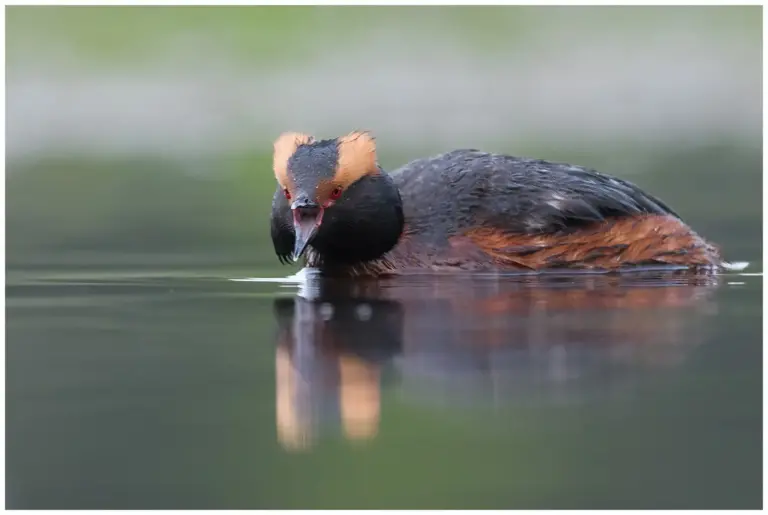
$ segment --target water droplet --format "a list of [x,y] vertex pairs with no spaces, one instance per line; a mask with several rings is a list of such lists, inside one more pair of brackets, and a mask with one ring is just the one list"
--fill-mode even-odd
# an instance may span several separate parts
[[367,321],[371,319],[372,313],[372,309],[370,305],[366,303],[364,303],[357,306],[356,311],[356,315],[358,319],[362,321]]
[[324,321],[328,321],[328,320],[332,319],[334,312],[334,308],[332,304],[328,303],[324,303],[320,305],[319,311],[320,315]]

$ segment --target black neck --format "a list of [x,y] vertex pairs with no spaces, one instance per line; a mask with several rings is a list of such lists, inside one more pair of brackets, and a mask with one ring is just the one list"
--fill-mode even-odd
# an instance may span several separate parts
[[350,265],[380,259],[396,245],[402,232],[404,223],[402,203],[398,189],[389,175],[382,171],[377,174],[364,177],[349,187],[340,201],[326,211],[322,224],[311,245],[321,266]]

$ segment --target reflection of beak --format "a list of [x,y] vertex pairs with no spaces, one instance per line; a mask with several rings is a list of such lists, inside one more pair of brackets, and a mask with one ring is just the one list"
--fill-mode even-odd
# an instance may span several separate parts
[[296,260],[303,255],[307,247],[316,233],[322,221],[323,213],[323,208],[315,203],[305,199],[299,199],[291,206],[293,213],[295,236],[295,245],[292,259]]

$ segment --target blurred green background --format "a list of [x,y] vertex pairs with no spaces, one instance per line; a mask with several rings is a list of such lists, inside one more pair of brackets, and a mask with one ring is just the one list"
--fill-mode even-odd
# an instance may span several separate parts
[[573,162],[626,178],[666,200],[703,235],[723,245],[727,259],[761,261],[761,7],[191,7],[7,7],[7,116],[7,259],[10,267],[181,267],[236,266],[271,275],[284,272],[273,256],[267,228],[273,182],[270,158],[272,140],[283,130],[298,130],[329,138],[360,127],[372,130],[378,138],[380,164],[390,171],[414,158],[462,147]]

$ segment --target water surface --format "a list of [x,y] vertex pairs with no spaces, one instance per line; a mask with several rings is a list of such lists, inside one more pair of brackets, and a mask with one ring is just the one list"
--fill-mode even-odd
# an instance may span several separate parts
[[7,496],[9,508],[755,508],[761,506],[761,277],[731,273],[715,278],[656,272],[624,276],[528,277],[417,277],[379,282],[318,280],[275,282],[232,281],[243,276],[224,269],[200,274],[38,271],[10,274],[7,289]]

